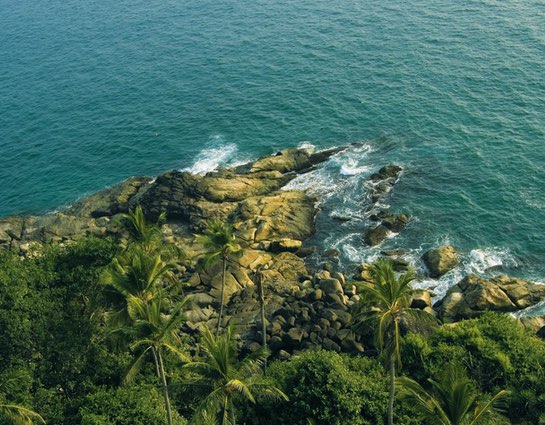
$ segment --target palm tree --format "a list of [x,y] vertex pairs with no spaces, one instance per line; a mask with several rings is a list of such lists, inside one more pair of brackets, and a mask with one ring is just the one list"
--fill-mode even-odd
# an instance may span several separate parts
[[163,288],[165,279],[170,277],[171,265],[163,262],[160,255],[151,256],[142,249],[134,249],[119,256],[113,260],[111,266],[104,273],[102,283],[107,287],[106,296],[115,307],[107,316],[110,327],[117,327],[130,321],[130,308],[138,302],[145,304],[153,299]]
[[228,259],[233,256],[238,256],[242,255],[242,250],[236,241],[233,226],[227,223],[224,223],[218,220],[212,220],[207,223],[207,227],[202,235],[195,235],[198,243],[202,244],[207,251],[204,257],[203,268],[221,259],[222,263],[222,276],[220,302],[220,309],[216,332],[218,337],[221,326],[222,318],[223,318],[226,271]]
[[147,303],[136,302],[130,309],[132,324],[116,329],[112,333],[119,333],[133,338],[134,342],[130,345],[131,350],[140,352],[131,363],[123,382],[127,383],[132,382],[140,370],[145,358],[151,353],[154,360],[156,372],[163,390],[167,412],[167,424],[172,425],[172,413],[162,352],[166,350],[174,354],[185,363],[191,359],[180,349],[181,341],[178,332],[181,323],[184,319],[183,312],[185,305],[185,299],[177,305],[175,309],[167,315],[163,314],[165,304],[160,296],[159,296]]
[[151,252],[155,250],[162,235],[159,225],[165,221],[166,217],[163,212],[156,223],[147,223],[141,206],[137,206],[134,210],[129,210],[128,214],[123,214],[123,217],[126,221],[131,241],[143,247],[146,252]]
[[[265,312],[265,308],[264,289],[263,281],[262,266],[256,272],[254,276],[255,281],[258,289],[258,294],[260,306],[260,316],[262,343],[262,350],[267,351],[267,341]],[[263,362],[263,370],[266,374],[267,364],[267,359],[265,358]]]
[[373,278],[373,284],[365,284],[361,290],[362,300],[357,307],[353,320],[353,326],[357,332],[370,327],[376,329],[374,334],[376,346],[384,357],[389,379],[388,425],[393,425],[393,408],[395,396],[395,385],[396,367],[401,368],[400,343],[400,319],[405,315],[430,316],[420,310],[410,308],[413,291],[409,283],[414,279],[414,274],[411,270],[396,278],[391,260],[382,259],[373,264],[370,271]]
[[494,405],[508,394],[505,390],[498,391],[488,402],[478,402],[478,392],[467,375],[464,367],[457,364],[450,364],[441,372],[439,381],[428,379],[431,386],[431,392],[427,392],[420,384],[409,378],[398,378],[396,382],[400,389],[399,394],[400,398],[405,399],[420,407],[433,424],[448,425],[478,425],[483,418],[494,410]]
[[10,423],[16,425],[33,425],[35,422],[45,424],[44,418],[37,413],[25,407],[7,402],[5,401],[2,393],[7,392],[13,392],[18,387],[21,376],[13,374],[0,383],[0,422],[3,418]]
[[160,225],[166,221],[166,217],[165,213],[161,213],[156,223],[147,223],[141,206],[137,206],[134,210],[130,210],[127,214],[123,214],[129,235],[129,244],[124,251],[130,251],[135,248],[142,250],[150,255],[155,254],[160,254],[168,260],[183,259],[186,255],[183,249],[172,243],[162,243],[162,238],[163,234]]
[[44,419],[37,413],[31,410],[21,406],[12,404],[6,404],[0,403],[0,418],[4,417],[11,423],[15,425],[31,425],[35,423],[35,421],[39,423],[45,424]]
[[203,360],[189,363],[183,366],[184,370],[189,373],[188,383],[203,386],[208,389],[208,394],[197,408],[191,423],[196,424],[207,424],[236,425],[236,405],[240,402],[248,402],[255,403],[258,396],[287,400],[287,396],[279,389],[259,379],[262,375],[262,366],[266,353],[260,351],[239,361],[233,329],[230,325],[224,334],[219,336],[213,336],[209,329],[205,327],[202,330],[201,346],[205,356]]

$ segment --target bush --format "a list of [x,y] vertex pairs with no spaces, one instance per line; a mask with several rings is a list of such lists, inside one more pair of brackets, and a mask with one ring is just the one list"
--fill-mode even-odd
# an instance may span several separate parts
[[[134,386],[109,389],[103,388],[86,397],[80,410],[81,425],[157,425],[166,424],[166,410],[163,396],[154,387],[146,385],[134,385]],[[177,425],[186,424],[186,420],[173,411],[173,423]]]
[[[268,377],[290,397],[288,402],[257,406],[251,419],[245,418],[247,424],[296,424],[307,425],[310,419],[314,425],[335,425],[347,424],[356,425],[379,425],[384,424],[388,394],[387,384],[388,380],[381,365],[377,361],[366,358],[352,358],[348,356],[326,351],[308,351],[286,362],[276,361],[268,369]],[[398,405],[396,423],[410,424],[419,422],[411,422],[402,407]]]
[[508,409],[506,413],[513,421],[527,420],[533,423],[538,423],[539,413],[545,411],[545,342],[528,334],[518,323],[506,315],[488,313],[477,319],[466,320],[453,325],[445,325],[435,331],[428,337],[412,334],[407,335],[403,349],[404,369],[408,375],[422,382],[427,378],[436,375],[448,362],[457,361],[466,366],[470,375],[477,383],[482,391],[489,393],[502,389],[511,391]]

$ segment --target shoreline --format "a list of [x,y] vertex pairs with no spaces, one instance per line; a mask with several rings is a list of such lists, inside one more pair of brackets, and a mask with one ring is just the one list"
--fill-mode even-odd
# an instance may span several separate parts
[[[265,282],[274,289],[277,309],[286,308],[302,320],[299,315],[306,305],[319,302],[321,310],[333,310],[335,317],[344,316],[338,331],[348,329],[350,308],[359,300],[353,281],[369,282],[368,264],[353,264],[348,268],[339,266],[335,260],[340,254],[336,248],[311,246],[307,242],[315,238],[319,204],[317,198],[303,190],[293,189],[288,184],[301,176],[308,176],[324,163],[350,147],[343,147],[316,152],[307,148],[293,148],[244,164],[199,175],[183,171],[170,171],[155,177],[133,177],[82,199],[65,209],[41,216],[13,216],[0,219],[0,248],[18,252],[23,257],[30,256],[44,244],[53,243],[66,244],[85,236],[114,237],[122,243],[127,237],[123,224],[123,214],[141,204],[147,218],[152,221],[165,212],[168,220],[162,227],[164,243],[178,246],[194,257],[203,249],[195,244],[193,234],[203,231],[208,220],[219,219],[233,225],[238,239],[246,254],[238,263],[231,266],[227,297],[232,301],[227,310],[230,315],[240,320],[244,292],[253,288],[252,274],[260,267],[267,267]],[[433,290],[419,289],[420,308],[449,321],[476,316],[487,310],[516,312],[540,303],[545,294],[531,282],[516,278],[506,278],[500,281],[482,278],[469,274],[453,284],[439,301],[434,303]],[[361,197],[367,200],[365,213],[371,224],[361,229],[361,236],[369,246],[376,246],[382,258],[390,258],[398,272],[405,272],[411,266],[401,249],[388,252],[381,249],[381,243],[393,234],[399,234],[411,221],[409,214],[396,212],[384,207],[387,199],[402,175],[402,167],[390,164],[377,169],[370,175]],[[459,264],[459,253],[450,247],[441,246],[428,252],[425,260],[428,276],[418,276],[435,282]],[[215,273],[197,273],[190,260],[179,264],[182,277],[192,292],[208,294],[211,304],[217,297],[217,278]],[[189,321],[189,330],[196,330],[199,320],[214,321],[214,310],[204,305],[196,305],[195,322]],[[276,352],[298,345],[283,336]],[[311,335],[304,325],[301,329],[299,343]],[[350,217],[336,217],[339,224],[348,221]],[[467,303],[471,297],[478,297],[480,303]],[[321,313],[308,313],[311,321]],[[517,288],[518,292],[511,293],[511,287]],[[358,272],[352,277],[350,268]],[[334,347],[341,347],[339,339]],[[520,295],[531,292],[531,296]]]

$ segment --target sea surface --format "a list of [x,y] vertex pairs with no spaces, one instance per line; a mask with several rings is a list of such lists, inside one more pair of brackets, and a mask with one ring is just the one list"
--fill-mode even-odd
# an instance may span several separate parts
[[[340,263],[350,264],[375,258],[382,249],[405,247],[407,259],[418,268],[423,250],[448,242],[462,251],[462,265],[438,282],[418,282],[423,286],[436,286],[439,294],[467,272],[495,273],[499,271],[545,281],[545,20],[545,4],[541,1],[361,0],[315,1],[169,0],[0,0],[0,216],[52,211],[132,175],[156,175],[171,168],[203,172],[303,144],[321,149],[353,143],[360,144],[290,184],[320,196],[319,230],[314,242],[341,251]],[[387,162],[401,164],[405,169],[388,202],[390,209],[407,212],[413,217],[407,229],[375,249],[365,248],[360,234],[366,223],[362,191],[367,177]],[[334,214],[353,217],[343,224],[330,219]]]

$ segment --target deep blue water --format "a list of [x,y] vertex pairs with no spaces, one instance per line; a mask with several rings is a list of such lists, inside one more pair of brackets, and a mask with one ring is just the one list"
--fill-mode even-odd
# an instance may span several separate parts
[[298,184],[321,194],[337,187],[323,203],[322,222],[337,208],[353,215],[353,222],[328,226],[328,234],[318,234],[324,244],[340,248],[346,261],[370,258],[377,252],[361,247],[360,229],[362,218],[358,192],[367,175],[389,161],[400,163],[406,170],[389,203],[395,209],[408,211],[414,218],[407,230],[381,247],[400,246],[410,247],[414,259],[428,246],[447,241],[460,248],[466,257],[462,272],[501,263],[509,272],[534,278],[545,278],[545,245],[542,241],[545,218],[545,42],[545,3],[536,0],[454,2],[445,0],[388,1],[368,0],[231,1],[116,0],[0,0],[0,215],[53,210],[132,175],[154,175],[171,168],[203,170],[224,162],[242,161],[306,142],[322,148],[364,141],[369,148],[353,150]]

